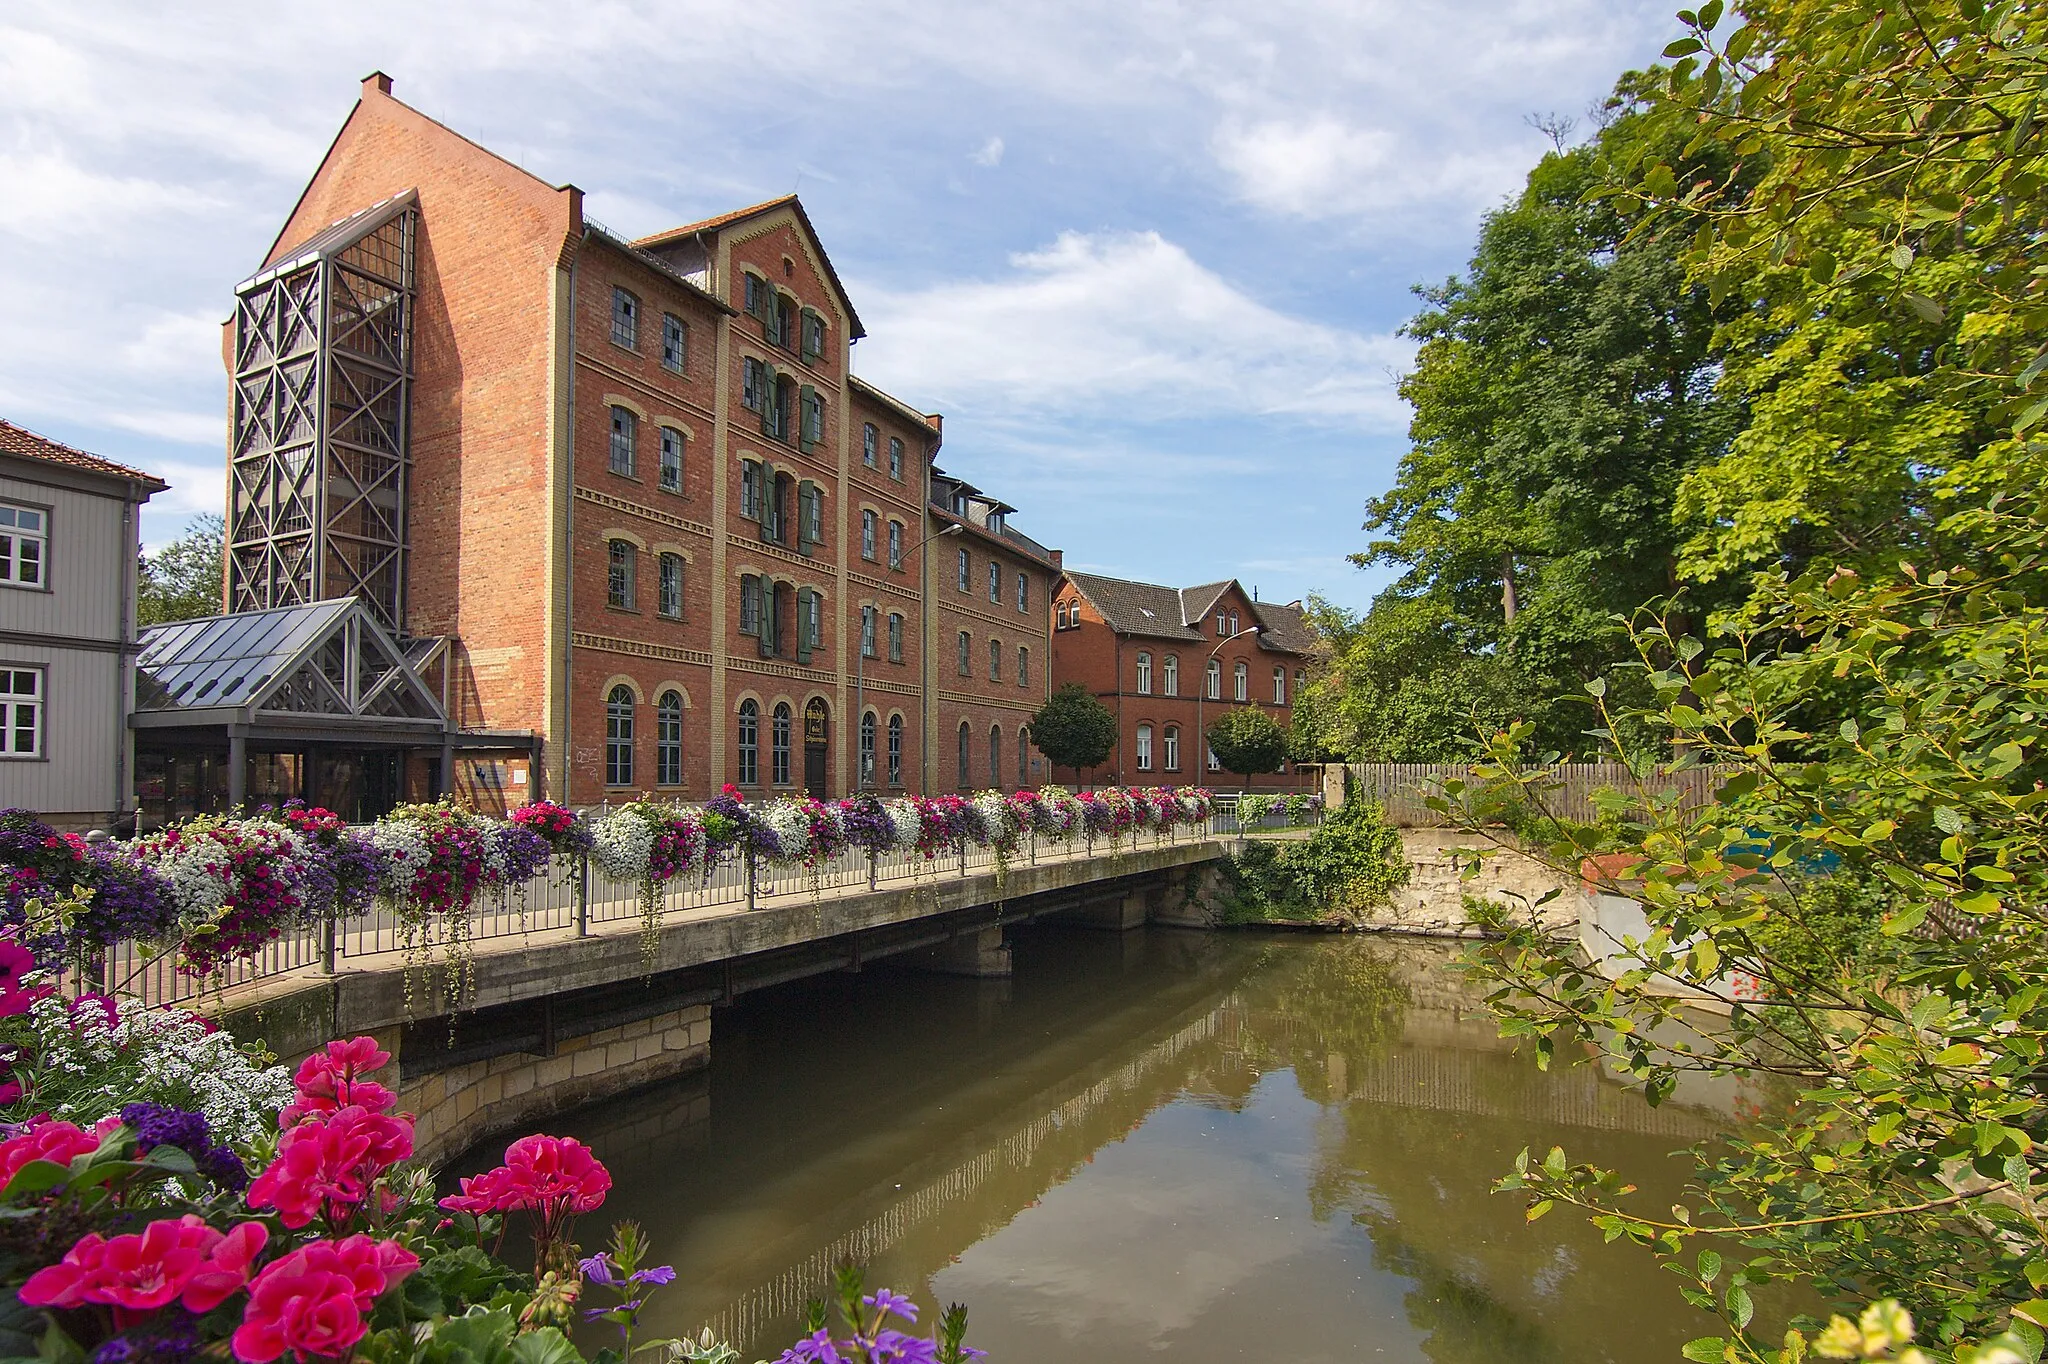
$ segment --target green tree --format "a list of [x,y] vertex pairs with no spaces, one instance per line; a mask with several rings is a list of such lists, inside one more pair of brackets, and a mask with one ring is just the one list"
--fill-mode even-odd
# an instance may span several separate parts
[[[1503,1186],[1527,1194],[1532,1218],[1563,1202],[1588,1209],[1599,1226],[1681,1262],[1689,1299],[1722,1317],[1728,1335],[1688,1350],[1690,1359],[1779,1359],[1752,1331],[1754,1286],[1789,1278],[1847,1304],[1897,1297],[1943,1341],[2048,1319],[2048,1218],[2036,1201],[2048,1170],[2048,1092],[2039,1081],[2048,1039],[2048,773],[2042,702],[2048,687],[2048,509],[1962,511],[1938,532],[1999,569],[1835,575],[1767,592],[1756,617],[1708,647],[1656,625],[1638,632],[1635,647],[1656,696],[1647,719],[1674,740],[1678,761],[1637,766],[1660,775],[1708,761],[1735,768],[1706,809],[1687,810],[1643,787],[1616,795],[1601,827],[1558,825],[1540,854],[1564,872],[1603,852],[1612,888],[1643,904],[1651,933],[1601,970],[1564,945],[1524,931],[1471,957],[1509,1036],[1531,1039],[1539,1061],[1595,1055],[1641,1081],[1654,1103],[1689,1075],[1771,1079],[1787,1088],[1785,1107],[1745,1129],[1739,1142],[1697,1148],[1696,1197],[1677,1209],[1640,1207],[1620,1173],[1572,1163],[1563,1151],[1521,1164]],[[1472,785],[1451,784],[1452,801],[1491,801],[1510,791],[1541,809],[1549,786],[1503,742]],[[1846,676],[1861,684],[1853,706],[1818,731],[1804,724],[1808,698]],[[1657,983],[1686,978],[1728,1011],[1728,1027],[1704,1027]],[[1844,895],[1875,884],[1886,888],[1876,908]],[[1869,916],[1882,950],[1859,950]],[[1615,707],[1595,695],[1610,730]]]
[[1209,725],[1204,737],[1222,769],[1248,778],[1251,774],[1276,772],[1287,755],[1290,734],[1266,712],[1256,707],[1244,706],[1231,708]]
[[1551,747],[1571,747],[1585,721],[1553,698],[1597,673],[1623,649],[1614,618],[1678,587],[1673,501],[1686,472],[1720,456],[1742,424],[1742,405],[1717,392],[1713,338],[1719,315],[1705,288],[1689,284],[1676,235],[1632,232],[1633,220],[1595,191],[1650,152],[1684,163],[1686,130],[1644,98],[1648,78],[1628,77],[1616,88],[1606,124],[1590,144],[1544,156],[1517,199],[1487,217],[1464,275],[1418,292],[1425,305],[1405,329],[1422,344],[1400,391],[1414,408],[1410,444],[1391,489],[1367,504],[1365,528],[1380,535],[1354,561],[1399,566],[1403,575],[1346,634],[1334,660],[1362,746],[1372,757],[1418,761],[1453,756],[1477,717],[1490,723],[1526,719]]
[[179,537],[152,554],[144,554],[139,563],[138,624],[143,628],[174,621],[220,614],[222,600],[225,521],[219,514],[205,513],[191,519]]
[[1099,767],[1107,758],[1118,740],[1115,716],[1082,685],[1069,682],[1058,687],[1030,720],[1031,740],[1053,766],[1073,769],[1078,779],[1081,770]]
[[1753,417],[1726,457],[1691,472],[1680,489],[1685,571],[1701,577],[1952,551],[1935,534],[1955,505],[2039,486],[2043,474],[2048,277],[2040,270],[2048,135],[2038,108],[2048,72],[2048,17],[2036,5],[1958,0],[1879,6],[1838,5],[1831,0],[1760,0],[1723,36],[1719,0],[1680,15],[1693,32],[1671,45],[1670,108],[1699,130],[1690,151],[1722,150],[1723,164],[1762,168],[1754,183],[1731,188],[1728,172],[1702,176],[1650,147],[1616,179],[1616,201],[1646,211],[1642,236],[1681,231],[1691,237],[1690,275],[1714,296],[1741,305],[1720,338],[1728,360],[1723,390],[1747,401]]

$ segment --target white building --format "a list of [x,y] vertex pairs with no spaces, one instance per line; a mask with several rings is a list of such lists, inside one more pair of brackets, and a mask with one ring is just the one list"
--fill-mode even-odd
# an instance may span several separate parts
[[140,505],[167,486],[163,480],[0,421],[0,807],[32,808],[58,828],[116,827],[134,810],[134,748],[129,724],[133,705]]

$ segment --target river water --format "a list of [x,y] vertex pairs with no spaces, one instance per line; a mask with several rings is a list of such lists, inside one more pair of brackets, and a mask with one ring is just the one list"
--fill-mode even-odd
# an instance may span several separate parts
[[1649,1107],[1590,1067],[1545,1074],[1502,1044],[1475,993],[1448,970],[1449,948],[1429,942],[1140,930],[1120,935],[1047,928],[1017,934],[1013,981],[974,981],[876,969],[760,991],[714,1017],[711,1071],[548,1124],[590,1142],[616,1175],[611,1201],[577,1230],[587,1249],[603,1242],[605,1217],[637,1217],[679,1278],[653,1301],[641,1340],[712,1325],[753,1358],[778,1354],[838,1262],[854,1261],[925,1308],[966,1301],[972,1342],[1001,1364],[1248,1361],[1672,1361],[1682,1341],[1711,1331],[1640,1249],[1606,1245],[1567,1209],[1528,1225],[1518,1198],[1488,1192],[1524,1145],[1626,1169],[1662,1209],[1682,1177],[1670,1154],[1727,1121],[1708,1107]]

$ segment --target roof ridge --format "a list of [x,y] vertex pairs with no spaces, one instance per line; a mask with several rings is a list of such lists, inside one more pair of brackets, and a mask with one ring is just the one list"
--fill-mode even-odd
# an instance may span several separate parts
[[53,439],[0,417],[0,453],[45,463],[134,479],[165,490],[169,483],[159,476]]

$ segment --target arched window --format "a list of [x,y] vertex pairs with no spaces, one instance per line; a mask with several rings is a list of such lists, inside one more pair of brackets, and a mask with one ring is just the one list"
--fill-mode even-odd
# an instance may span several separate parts
[[681,431],[671,427],[662,427],[660,434],[659,486],[665,491],[680,493],[683,489],[684,455],[684,437]]
[[877,736],[877,717],[871,710],[862,715],[859,731],[859,759],[860,769],[859,786],[864,789],[874,783]]
[[1168,654],[1162,659],[1161,674],[1161,693],[1165,696],[1172,697],[1177,695],[1178,673],[1178,655]]
[[633,763],[635,700],[631,689],[622,683],[611,690],[606,702],[606,785],[618,787],[631,786],[634,780]]
[[629,611],[635,608],[635,593],[637,573],[636,548],[632,542],[620,538],[608,541],[608,604],[612,607]]
[[958,746],[957,759],[957,786],[964,791],[970,783],[970,729],[967,722],[962,721],[958,729],[957,742]]
[[758,785],[759,709],[755,700],[747,699],[740,703],[738,714],[738,782],[742,785]]
[[1221,693],[1221,666],[1218,660],[1212,658],[1208,661],[1206,683],[1207,699],[1214,700],[1220,699]]
[[684,561],[679,554],[664,553],[659,556],[658,611],[660,615],[673,619],[680,619],[683,612]]
[[874,511],[863,509],[862,514],[861,543],[861,555],[871,561],[876,558],[877,548],[878,518]]
[[1139,771],[1151,771],[1153,764],[1153,727],[1148,724],[1140,724],[1136,731],[1136,766]]
[[1017,738],[1017,784],[1021,789],[1029,785],[1029,727],[1020,727]]
[[901,569],[903,565],[904,543],[904,528],[901,522],[890,520],[888,528],[888,566],[892,569]]
[[1020,645],[1017,652],[1017,679],[1019,687],[1029,687],[1029,648]]
[[1169,772],[1178,772],[1180,767],[1179,756],[1180,730],[1176,727],[1168,726],[1163,730],[1162,741],[1162,756],[1164,769]]
[[888,782],[893,787],[902,785],[903,719],[899,714],[891,717],[888,723]]
[[1287,673],[1285,667],[1276,667],[1273,671],[1273,704],[1278,705],[1285,705],[1287,701]]
[[1001,681],[1001,676],[1003,651],[1001,640],[992,638],[989,642],[989,681]]
[[608,456],[610,472],[627,477],[634,477],[636,472],[637,416],[631,409],[615,405],[610,408],[611,424]]
[[1152,659],[1150,653],[1141,651],[1136,656],[1136,692],[1141,695],[1150,695],[1152,690]]
[[1241,660],[1234,665],[1234,699],[1238,702],[1244,702],[1248,700],[1248,665]]
[[771,729],[771,779],[774,784],[781,785],[789,784],[791,780],[792,711],[787,703],[778,703],[773,713]]
[[661,694],[657,702],[657,785],[674,786],[683,784],[683,707],[680,692],[670,690]]
[[999,726],[992,725],[989,732],[988,749],[990,784],[997,787],[1001,786],[1001,731]]
[[879,434],[875,425],[867,422],[863,427],[863,461],[866,466],[872,468],[877,466],[879,449]]
[[902,663],[904,659],[904,617],[899,613],[892,613],[887,617],[888,633],[888,658],[891,663]]

